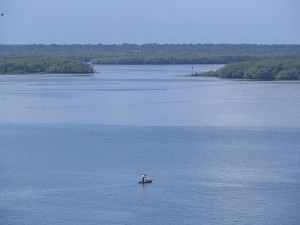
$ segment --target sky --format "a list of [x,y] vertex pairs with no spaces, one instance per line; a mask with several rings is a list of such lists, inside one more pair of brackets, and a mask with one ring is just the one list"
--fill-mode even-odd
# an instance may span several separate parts
[[208,43],[221,44],[219,43],[236,44],[244,43],[255,44],[300,44],[300,0],[0,0],[0,13],[4,13],[4,16],[0,16],[0,44],[120,44],[124,43],[137,44],[154,43],[165,44],[200,43],[204,44]]

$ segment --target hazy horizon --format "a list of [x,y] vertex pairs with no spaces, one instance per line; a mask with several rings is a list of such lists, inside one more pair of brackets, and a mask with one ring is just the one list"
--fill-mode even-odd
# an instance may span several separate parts
[[254,45],[271,46],[290,45],[300,45],[300,44],[278,44],[280,43],[272,44],[265,44],[245,43],[144,43],[140,44],[132,43],[123,43],[113,44],[115,43],[110,44],[96,43],[92,44],[88,43],[66,43],[68,44],[60,43],[46,43],[48,44],[40,43],[32,43],[26,44],[21,43],[11,44],[1,44],[0,42],[0,45],[5,46],[12,46],[17,45],[15,46],[30,45],[43,45],[47,46],[54,45],[101,45],[110,46],[115,45],[117,46],[129,44],[127,45],[136,45],[138,46],[155,44],[160,45],[199,45],[197,44],[206,45]]
[[0,44],[113,44],[122,44],[126,43],[139,45],[152,43],[163,44],[260,44],[300,44],[300,31],[299,26],[300,16],[298,12],[300,8],[300,1],[294,0],[255,0],[251,1],[241,0],[214,0],[208,1],[194,0],[176,1],[166,0],[162,2],[155,0],[148,2],[142,2],[138,0],[129,0],[125,1],[117,0],[54,0],[50,2],[45,0],[1,0],[0,5],[0,13],[4,13],[4,16],[0,16]]

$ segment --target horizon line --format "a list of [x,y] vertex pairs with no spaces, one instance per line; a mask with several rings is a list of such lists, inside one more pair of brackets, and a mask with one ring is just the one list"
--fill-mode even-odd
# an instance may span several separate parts
[[275,43],[271,44],[261,43],[158,43],[152,42],[139,44],[137,43],[129,43],[123,42],[125,43],[113,43],[109,44],[97,43],[59,43],[61,44],[55,43],[29,43],[31,44],[28,43],[0,44],[0,46],[17,46],[36,45],[43,45],[47,46],[54,45],[95,45],[113,46],[130,45],[144,46],[142,45],[266,45],[270,46],[279,45],[300,45],[300,44],[292,43],[286,44],[288,43]]

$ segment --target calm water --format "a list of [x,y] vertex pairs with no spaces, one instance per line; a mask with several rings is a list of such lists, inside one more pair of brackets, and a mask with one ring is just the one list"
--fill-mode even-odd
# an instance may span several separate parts
[[[181,76],[192,72],[191,66],[179,65],[175,66],[97,66],[98,73],[91,76],[48,76],[42,75],[0,76],[0,225],[42,225],[56,224],[60,225],[139,224],[180,224],[270,225],[279,224],[296,225],[300,223],[300,82],[265,82],[226,80],[214,78],[192,78]],[[142,173],[147,173],[154,183],[144,186],[137,184]],[[193,66],[196,72],[219,68],[218,65]]]

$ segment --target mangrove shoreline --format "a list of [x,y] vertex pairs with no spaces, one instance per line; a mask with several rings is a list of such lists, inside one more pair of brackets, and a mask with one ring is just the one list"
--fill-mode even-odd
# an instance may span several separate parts
[[271,61],[265,61],[245,62],[241,62],[228,64],[221,68],[215,71],[210,71],[202,73],[197,73],[191,75],[193,76],[197,76],[214,77],[234,79],[241,79],[264,80],[300,80],[300,60],[273,60]]
[[[50,45],[0,45],[0,74],[54,73],[71,74],[85,74],[94,72],[93,64],[128,65],[151,65],[174,64],[229,64],[229,67],[225,66],[222,70],[216,73],[196,74],[200,76],[215,76],[231,78],[264,79],[298,79],[298,75],[294,75],[298,67],[287,62],[283,63],[291,68],[282,70],[280,74],[273,75],[270,71],[264,72],[259,68],[255,68],[254,64],[248,65],[252,62],[263,61],[300,60],[300,45],[264,45],[242,44],[154,44],[148,44],[138,45],[132,44],[110,45],[58,45],[54,44]],[[263,63],[262,67],[266,68],[273,67]],[[247,62],[246,64],[231,64]],[[286,66],[274,66],[277,68]],[[251,70],[246,69],[251,66]],[[239,74],[235,73],[239,70]],[[258,72],[258,76],[254,75]]]

